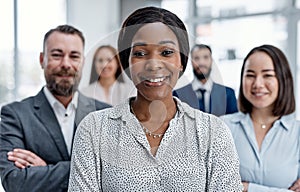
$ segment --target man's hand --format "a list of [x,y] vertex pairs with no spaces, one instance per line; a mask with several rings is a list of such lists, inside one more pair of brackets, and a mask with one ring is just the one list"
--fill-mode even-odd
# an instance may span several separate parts
[[289,189],[290,190],[298,192],[300,192],[300,179],[297,179]]
[[23,149],[14,149],[14,150],[7,153],[8,157],[8,160],[12,161],[18,168],[25,168],[29,166],[45,166],[47,165],[45,161],[35,154],[30,151]]

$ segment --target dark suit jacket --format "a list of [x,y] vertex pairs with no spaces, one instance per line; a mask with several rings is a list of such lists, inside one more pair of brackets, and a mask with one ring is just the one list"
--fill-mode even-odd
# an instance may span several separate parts
[[[237,104],[237,102],[234,91],[233,89],[216,83],[213,83],[213,85],[210,97],[210,113],[219,116],[236,112],[238,111]],[[201,109],[199,107],[199,101],[193,89],[191,84],[189,84],[185,86],[174,91],[173,90],[173,95],[177,97],[182,101],[187,103],[192,107],[197,109]]]
[[[36,96],[28,98],[20,102],[15,102],[2,107],[1,111],[0,138],[0,168],[2,183],[5,190],[9,192],[46,191],[52,192],[67,191],[70,168],[70,159],[61,129],[54,113],[50,105],[43,92],[41,90]],[[47,166],[33,167],[22,169],[17,168],[13,163],[7,159],[7,152],[11,151],[15,148],[22,148],[33,152],[46,161]],[[111,106],[86,97],[79,93],[78,102],[75,119],[75,128],[74,133],[80,121],[89,113],[93,111],[109,107]]]

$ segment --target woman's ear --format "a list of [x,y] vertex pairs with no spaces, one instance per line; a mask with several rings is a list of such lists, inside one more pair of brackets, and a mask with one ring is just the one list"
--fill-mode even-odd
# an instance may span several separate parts
[[180,71],[183,72],[183,66],[181,65],[180,67]]
[[179,69],[179,76],[180,78],[183,74],[183,66],[181,65]]

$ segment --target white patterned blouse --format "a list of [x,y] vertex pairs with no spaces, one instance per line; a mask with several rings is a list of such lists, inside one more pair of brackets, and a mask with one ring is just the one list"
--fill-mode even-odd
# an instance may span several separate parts
[[124,103],[111,108],[91,113],[82,121],[77,130],[74,142],[69,183],[69,192],[76,191],[125,191],[196,191],[219,192],[242,191],[242,187],[239,172],[239,163],[237,154],[231,134],[228,128],[219,118],[192,108],[174,97],[177,103],[178,113],[170,122],[169,126],[161,141],[155,157],[151,154],[150,147],[144,132],[136,117],[130,111],[129,99]]

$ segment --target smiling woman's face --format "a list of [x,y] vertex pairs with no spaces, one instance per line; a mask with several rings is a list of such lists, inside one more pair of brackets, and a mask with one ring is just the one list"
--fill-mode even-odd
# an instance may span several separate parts
[[273,62],[270,56],[263,52],[259,51],[252,54],[247,60],[245,64],[243,79],[243,92],[247,100],[252,104],[254,108],[258,109],[267,108],[273,109],[274,102],[275,102],[278,96],[279,84],[276,75]]
[[115,79],[115,75],[117,71],[118,67],[118,63],[113,52],[108,48],[101,48],[98,52],[95,59],[95,66],[97,74],[100,75],[101,79]]
[[179,77],[179,73],[182,69],[181,61],[180,57],[179,44],[176,36],[170,28],[164,24],[159,22],[147,24],[140,28],[135,35],[132,41],[130,57],[129,58],[131,77],[138,90],[138,94],[143,96],[148,100],[160,100],[170,96],[172,97],[172,91]]

